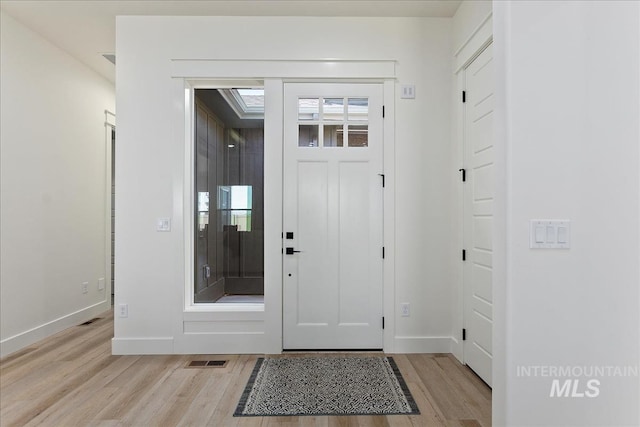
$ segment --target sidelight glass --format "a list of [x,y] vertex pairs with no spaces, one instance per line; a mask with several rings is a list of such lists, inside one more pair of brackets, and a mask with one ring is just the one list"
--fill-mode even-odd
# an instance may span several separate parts
[[194,303],[263,302],[264,288],[264,203],[263,179],[264,161],[264,120],[261,111],[264,100],[264,90],[260,88],[245,89],[195,89],[194,181],[194,220]]
[[233,226],[237,228],[237,231],[251,231],[252,203],[253,199],[252,190],[253,186],[218,186],[218,192],[219,196],[218,201],[218,211],[221,216],[220,227],[223,231],[226,226]]

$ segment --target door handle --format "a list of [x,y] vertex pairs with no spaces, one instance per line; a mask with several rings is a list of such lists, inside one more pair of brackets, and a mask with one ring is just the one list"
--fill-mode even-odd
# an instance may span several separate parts
[[293,247],[286,247],[286,252],[284,252],[288,255],[293,255],[295,253],[300,253],[301,251],[296,250],[295,251]]

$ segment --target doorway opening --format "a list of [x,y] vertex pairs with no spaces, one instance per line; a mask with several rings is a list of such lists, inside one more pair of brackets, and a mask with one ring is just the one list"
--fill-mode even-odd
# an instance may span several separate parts
[[246,88],[195,89],[194,104],[195,135],[194,154],[194,205],[194,303],[264,303],[264,88]]

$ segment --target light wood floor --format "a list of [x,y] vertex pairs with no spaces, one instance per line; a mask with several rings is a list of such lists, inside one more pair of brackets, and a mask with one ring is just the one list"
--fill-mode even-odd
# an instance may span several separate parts
[[[111,356],[111,339],[113,335],[113,312],[108,312],[92,325],[74,327],[7,357],[0,362],[0,423],[1,427],[34,425],[57,426],[168,426],[184,425],[199,426],[463,426],[491,426],[491,390],[468,369],[451,356],[442,354],[392,354],[421,410],[421,415],[409,416],[234,417],[233,413],[258,355],[138,356]],[[220,358],[230,361],[222,368],[186,368],[189,362],[195,360],[213,360]]]

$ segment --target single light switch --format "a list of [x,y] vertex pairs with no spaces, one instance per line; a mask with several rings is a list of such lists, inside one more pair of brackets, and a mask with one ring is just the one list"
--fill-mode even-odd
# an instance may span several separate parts
[[545,240],[545,227],[541,225],[537,225],[535,228],[535,242],[538,243],[543,243]]
[[559,226],[557,230],[557,239],[558,243],[567,243],[567,228],[564,226]]
[[547,226],[546,229],[546,243],[555,243],[556,241],[556,232],[555,227],[551,226]]

